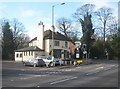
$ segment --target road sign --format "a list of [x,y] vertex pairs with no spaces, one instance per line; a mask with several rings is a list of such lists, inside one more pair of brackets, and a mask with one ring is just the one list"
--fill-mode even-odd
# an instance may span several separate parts
[[87,51],[83,51],[83,54],[87,54]]

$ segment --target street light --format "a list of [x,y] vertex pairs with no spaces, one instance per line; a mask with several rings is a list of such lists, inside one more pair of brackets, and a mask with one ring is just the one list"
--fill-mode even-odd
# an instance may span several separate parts
[[52,5],[52,61],[54,58],[53,59],[54,53],[54,33],[55,29],[54,24],[54,7],[60,5],[64,5],[66,3],[62,3],[60,4]]

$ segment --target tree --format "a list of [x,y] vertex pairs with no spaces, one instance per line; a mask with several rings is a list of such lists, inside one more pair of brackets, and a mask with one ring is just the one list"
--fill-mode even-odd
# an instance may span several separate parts
[[3,36],[2,41],[2,58],[5,59],[10,59],[8,58],[13,59],[14,55],[13,57],[14,53],[14,50],[13,43],[14,45],[13,40],[13,34],[11,29],[10,28],[9,22],[5,22],[5,23],[2,27]]
[[90,57],[93,58],[99,58],[97,59],[102,58],[103,58],[104,53],[103,50],[104,52],[103,45],[103,40],[97,39],[93,44],[90,50]]
[[1,19],[0,26],[2,30],[0,40],[2,43],[3,53],[2,57],[5,59],[13,59],[14,55],[14,51],[21,48],[28,46],[29,38],[29,36],[24,33],[24,29],[25,29],[22,23],[21,23],[16,19],[13,20],[13,23],[12,21],[10,26],[10,21],[9,21],[5,19]]
[[119,54],[120,50],[120,28],[118,28],[118,31],[116,35],[115,33],[112,37],[113,39],[111,43],[111,46],[114,52],[116,57],[118,57],[119,60],[120,56],[120,52]]
[[68,37],[68,32],[69,34],[71,27],[72,29],[72,21],[69,19],[62,17],[63,18],[59,18],[57,21],[57,26],[60,31],[67,37]]
[[103,7],[99,9],[97,9],[99,10],[95,12],[98,17],[99,21],[102,23],[103,33],[103,39],[104,41],[103,46],[105,49],[105,45],[106,31],[107,29],[106,28],[107,24],[110,19],[112,15],[112,11],[111,8]]
[[17,49],[24,48],[24,47],[28,47],[28,43],[30,40],[29,36],[23,33],[16,38],[17,39],[16,43],[17,45]]
[[84,17],[87,13],[92,15],[93,14],[95,5],[93,4],[86,4],[82,6],[76,10],[76,11],[73,15],[73,17],[77,19],[78,22],[81,22],[81,18],[85,18]]
[[73,42],[78,41],[79,40],[78,35],[78,31],[71,30],[68,34],[68,36],[72,41]]
[[87,46],[87,51],[89,52],[90,49],[92,44],[92,36],[94,33],[93,25],[91,19],[91,13],[89,16],[88,12],[84,17],[84,19],[81,19],[82,33],[83,33],[82,42],[86,44]]
[[80,24],[81,24],[82,28],[82,32],[83,34],[82,39],[82,43],[85,43],[87,46],[87,51],[89,52],[90,49],[92,44],[91,45],[92,41],[92,38],[91,40],[93,33],[94,35],[94,31],[92,21],[92,14],[94,9],[94,5],[92,4],[86,4],[76,10],[76,13],[74,13],[74,19],[75,17]]
[[71,20],[63,17],[61,19],[60,17],[57,21],[57,26],[60,31],[61,32],[67,37],[71,39],[73,43],[74,42],[79,39],[78,38],[77,36],[78,34],[77,28],[76,30],[74,25],[73,27],[73,24]]
[[107,27],[108,31],[107,33],[106,31],[106,35],[110,35],[111,36],[115,34],[117,34],[118,30],[118,21],[114,18],[116,17],[111,17],[107,25],[108,29]]
[[26,43],[30,42],[28,41],[30,40],[28,35],[24,34],[25,30],[25,28],[23,24],[16,19],[13,19],[12,23],[11,21],[11,26],[13,34],[14,46],[15,50],[18,49],[22,48],[26,46]]

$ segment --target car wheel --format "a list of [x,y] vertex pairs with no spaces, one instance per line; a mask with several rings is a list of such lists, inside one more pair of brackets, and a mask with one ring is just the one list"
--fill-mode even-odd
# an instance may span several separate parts
[[33,67],[36,67],[36,64],[34,64]]
[[24,66],[27,66],[25,65],[27,64],[23,63]]
[[51,61],[50,66],[55,66],[54,62],[52,62]]

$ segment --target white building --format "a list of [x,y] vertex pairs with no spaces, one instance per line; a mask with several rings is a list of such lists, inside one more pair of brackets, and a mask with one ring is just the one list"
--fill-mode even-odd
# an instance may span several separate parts
[[[53,31],[49,30],[44,31],[44,27],[43,23],[41,24],[38,25],[39,30],[38,28],[38,33],[37,37],[33,38],[29,43],[29,47],[24,48],[16,50],[15,53],[15,61],[22,61],[37,57],[37,56],[46,55],[51,55],[52,51],[52,32]],[[71,40],[60,33],[56,32],[54,32],[54,49],[53,54],[55,58],[60,58],[65,59],[70,57],[70,45],[72,44]]]

